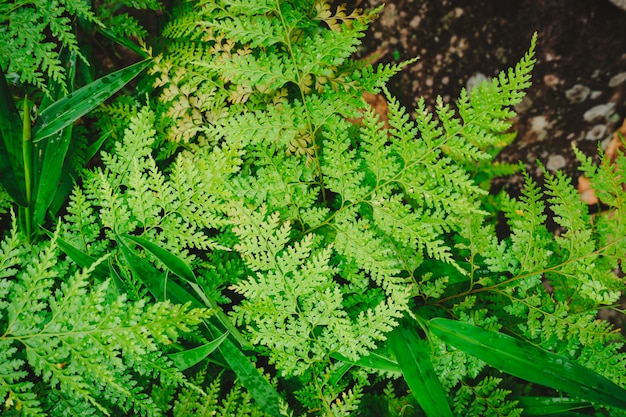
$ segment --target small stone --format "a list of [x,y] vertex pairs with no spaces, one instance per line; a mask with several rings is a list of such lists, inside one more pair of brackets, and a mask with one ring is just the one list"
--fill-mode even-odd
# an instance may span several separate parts
[[528,95],[525,95],[522,99],[520,103],[517,104],[514,108],[517,113],[523,113],[525,112],[532,107],[533,103],[532,99],[530,99]]
[[566,97],[570,103],[580,103],[586,100],[590,93],[590,88],[585,86],[581,84],[576,84],[565,92]]
[[486,75],[480,72],[477,72],[468,79],[466,85],[467,92],[470,93],[473,88],[482,82],[487,80],[487,79]]
[[610,88],[616,87],[625,82],[626,80],[626,72],[622,72],[614,76],[610,79],[608,84]]
[[547,165],[546,163],[546,168],[551,171],[556,171],[565,167],[566,166],[566,162],[565,158],[561,155],[551,155],[548,160]]
[[531,129],[534,131],[538,132],[546,129],[549,125],[546,116],[540,115],[541,116],[536,116],[531,119]]
[[588,131],[585,136],[585,139],[589,140],[596,141],[603,139],[606,133],[607,128],[606,125],[602,124],[597,124]]
[[417,29],[421,22],[421,18],[419,15],[415,15],[409,23],[409,26],[412,28]]
[[613,4],[625,11],[626,11],[626,0],[610,0]]
[[557,75],[551,74],[546,74],[544,77],[544,84],[549,87],[551,88],[555,88],[561,82]]
[[615,103],[606,103],[608,104],[603,104],[595,106],[584,113],[583,117],[585,121],[592,123],[602,119],[608,119],[612,113],[615,107]]

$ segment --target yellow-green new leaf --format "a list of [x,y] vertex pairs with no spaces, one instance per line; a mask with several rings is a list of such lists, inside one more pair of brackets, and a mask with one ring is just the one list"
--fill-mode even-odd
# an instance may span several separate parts
[[557,355],[537,347],[529,343],[498,332],[489,331],[473,325],[453,320],[441,318],[430,319],[429,329],[447,344],[479,358],[491,366],[504,372],[522,379],[568,393],[579,398],[626,410],[626,391],[608,379],[577,363],[565,357]]

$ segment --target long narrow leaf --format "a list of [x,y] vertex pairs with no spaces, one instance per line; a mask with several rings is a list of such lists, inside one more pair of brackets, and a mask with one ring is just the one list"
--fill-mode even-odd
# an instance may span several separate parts
[[[280,416],[279,406],[281,398],[277,392],[260,372],[230,339],[226,339],[219,345],[218,349],[241,383],[248,389],[260,408],[272,415]],[[133,271],[157,299],[169,299],[173,302],[178,303],[191,302],[193,307],[205,307],[192,295],[179,285],[173,282],[165,284],[165,274],[163,274],[148,261],[140,257],[129,248],[120,236],[116,240],[124,257]],[[211,331],[212,337],[216,338],[221,333],[211,322],[205,322]],[[218,311],[220,313],[225,316],[223,312]]]
[[432,332],[448,344],[477,357],[495,368],[519,378],[565,392],[579,398],[619,408],[626,409],[626,391],[608,379],[566,358],[536,347],[531,344],[501,333],[486,330],[469,324],[442,318],[430,319],[429,327]]
[[136,254],[132,249],[128,247],[122,239],[118,238],[117,241],[120,251],[133,272],[144,284],[157,300],[161,301],[166,299],[165,285],[166,273],[163,273],[153,266],[150,262]]
[[564,397],[521,397],[516,399],[519,407],[523,408],[523,416],[527,417],[556,415],[561,416],[566,412],[579,409],[591,407],[592,405],[590,402],[574,398]]
[[431,361],[431,348],[427,340],[421,338],[416,330],[406,323],[393,330],[389,336],[389,341],[405,379],[419,405],[428,417],[452,417],[453,415],[448,402],[447,395],[441,383],[438,379]]
[[98,79],[74,92],[44,109],[40,114],[36,125],[33,130],[33,141],[39,141],[53,135],[83,116],[112,96],[149,65],[150,60],[144,60]]
[[[78,249],[72,245],[60,238],[56,238],[56,242],[59,248],[74,262],[81,268],[86,268],[90,267],[98,261],[98,259],[94,258]],[[95,275],[102,279],[106,279],[109,275],[109,270],[105,264],[98,263],[94,270]],[[48,232],[49,236],[53,234]]]
[[209,356],[227,337],[229,333],[225,333],[216,339],[210,342],[200,346],[180,352],[173,353],[168,355],[176,367],[180,370],[185,370],[197,364]]
[[400,372],[400,368],[397,362],[390,358],[372,351],[370,354],[362,356],[357,361],[353,361],[338,353],[332,353],[330,357],[353,365],[389,372]]
[[218,347],[221,353],[231,368],[236,374],[238,379],[250,392],[259,407],[266,412],[274,416],[280,416],[280,405],[282,398],[275,389],[235,344],[227,339]]
[[155,256],[158,259],[169,269],[175,274],[189,282],[196,282],[196,279],[195,275],[189,266],[181,259],[168,251],[153,243],[145,239],[135,236],[127,234],[123,234],[122,236],[138,244]]
[[21,206],[27,206],[24,176],[22,138],[22,121],[1,68],[0,69],[0,177],[0,183],[5,190],[14,201]]
[[[65,201],[70,190],[59,192],[59,184],[62,178],[69,175],[63,168],[69,166],[66,160],[72,136],[72,123],[64,128],[54,133],[48,140],[35,142],[34,148],[35,152],[34,169],[35,174],[33,196],[33,221],[36,227],[44,222],[47,211],[55,198],[60,197]],[[62,84],[51,79],[49,87],[50,96],[45,96],[40,107],[42,112],[47,108],[63,98],[66,90],[70,92],[74,91],[74,83],[76,75],[77,55],[76,51],[63,51],[63,61],[66,67],[67,83]]]
[[240,345],[245,346],[248,344],[230,320],[219,307],[216,302],[208,297],[201,287],[197,284],[195,275],[189,266],[183,260],[161,247],[145,239],[135,236],[125,234],[121,236],[138,244],[157,258],[172,272],[186,281],[189,286],[193,289],[197,297],[204,303],[204,307],[209,307],[216,310],[216,316],[229,333],[235,338]]

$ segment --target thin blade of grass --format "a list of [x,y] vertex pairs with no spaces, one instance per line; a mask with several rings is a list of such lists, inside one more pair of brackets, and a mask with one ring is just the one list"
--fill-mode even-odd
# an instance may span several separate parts
[[119,236],[116,241],[121,252],[128,265],[136,276],[147,288],[150,293],[154,296],[156,300],[163,301],[167,299],[165,288],[166,276],[167,274],[160,271],[156,268],[147,260],[136,254]]
[[150,60],[145,60],[114,72],[96,80],[47,107],[40,113],[36,125],[33,130],[33,140],[37,142],[53,135],[74,122],[89,112],[109,98],[127,84],[150,64]]
[[22,140],[22,120],[14,101],[5,78],[4,73],[0,67],[0,177],[0,183],[5,190],[14,201],[21,206],[27,206],[24,176]]
[[247,346],[248,342],[242,337],[240,333],[221,309],[214,300],[208,297],[201,287],[197,283],[195,275],[190,267],[181,259],[168,251],[153,243],[145,239],[123,233],[122,237],[131,241],[141,246],[162,262],[168,270],[184,280],[193,290],[198,298],[203,302],[205,307],[209,307],[216,310],[216,315],[222,324],[231,334],[241,346]]
[[[46,214],[54,199],[61,197],[65,200],[70,190],[60,193],[59,185],[62,178],[70,174],[63,169],[69,165],[66,160],[72,136],[72,126],[71,124],[51,135],[50,140],[35,142],[34,147],[35,154],[34,167],[35,172],[33,202],[33,221],[36,226],[43,224]],[[67,77],[65,86],[51,80],[49,87],[50,96],[44,96],[40,108],[43,113],[47,107],[64,98],[66,90],[70,92],[74,92],[74,83],[76,75],[77,55],[75,51],[66,51],[62,51]]]
[[429,329],[447,344],[479,358],[491,366],[513,376],[567,393],[579,398],[619,408],[626,409],[626,391],[608,379],[582,366],[567,358],[536,347],[529,343],[498,332],[489,331],[470,324],[442,318],[437,318],[429,320]]
[[181,259],[168,251],[153,243],[145,239],[135,236],[127,234],[123,234],[122,236],[140,245],[163,263],[168,269],[181,278],[189,282],[197,282],[195,275],[190,267]]
[[[239,348],[229,339],[224,339],[218,348],[220,352],[230,367],[235,373],[238,379],[249,391],[261,409],[274,416],[280,416],[279,406],[282,400],[281,396]],[[133,271],[155,297],[159,300],[168,299],[176,303],[190,302],[193,307],[205,307],[193,295],[177,284],[173,282],[166,283],[164,275],[148,261],[140,257],[129,248],[119,235],[116,240],[124,257]],[[212,337],[217,338],[221,333],[213,323],[205,321]],[[223,312],[217,311],[225,316]]]
[[[60,238],[56,238],[57,245],[67,256],[81,268],[89,268],[99,260],[94,258],[78,249],[72,245]],[[98,278],[105,279],[109,277],[109,270],[107,266],[101,263],[97,263],[94,269],[94,272]],[[50,237],[53,233],[47,232]]]
[[534,417],[554,415],[562,416],[566,412],[579,409],[591,407],[592,405],[590,402],[574,398],[564,397],[521,397],[516,398],[519,407],[523,408],[523,416],[528,417]]
[[357,361],[353,361],[338,353],[332,353],[330,357],[353,365],[389,372],[400,372],[400,368],[397,362],[390,358],[372,351],[370,354],[362,356]]
[[197,364],[205,359],[214,352],[227,337],[229,333],[225,333],[216,339],[210,342],[197,347],[180,352],[169,354],[168,356],[179,370],[183,371]]
[[393,330],[389,336],[389,341],[404,377],[414,397],[424,412],[429,417],[452,417],[453,415],[448,402],[447,395],[435,372],[434,368],[430,359],[431,355],[431,348],[427,340],[421,338],[416,330],[407,323],[403,323],[402,325]]

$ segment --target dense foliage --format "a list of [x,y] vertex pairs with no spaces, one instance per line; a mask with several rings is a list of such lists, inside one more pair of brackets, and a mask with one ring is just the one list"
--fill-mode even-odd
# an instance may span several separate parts
[[[38,3],[0,9],[0,17],[16,24],[27,9],[37,24],[50,26],[52,37],[29,39],[46,47],[46,58],[27,62],[8,56],[0,62],[3,72],[19,74],[14,90],[24,92],[28,82],[48,94],[32,131],[28,98],[21,117],[12,102],[0,127],[3,142],[1,164],[11,172],[2,181],[6,211],[17,211],[0,247],[0,393],[7,415],[223,415],[419,416],[626,415],[626,359],[621,332],[596,316],[600,309],[616,309],[624,286],[621,268],[626,249],[623,202],[624,155],[598,166],[579,152],[582,169],[608,210],[592,216],[565,175],[545,173],[541,186],[528,175],[520,198],[488,194],[491,177],[519,169],[492,162],[501,148],[511,141],[512,110],[530,84],[536,38],[515,67],[459,96],[455,106],[421,100],[410,114],[384,87],[390,77],[412,62],[374,67],[352,57],[368,25],[379,11],[332,9],[325,0],[188,0],[176,5],[159,41],[141,51],[149,60],[76,89],[60,69],[64,55],[47,44],[81,53],[66,14],[94,22],[114,42],[139,50],[128,35],[151,40],[134,22],[124,30],[113,30],[117,7],[97,17],[84,1],[63,2],[59,14],[50,17]],[[70,137],[86,137],[70,125],[118,90],[149,65],[141,83],[152,82],[152,89],[124,95],[98,109],[98,140],[85,143],[83,153],[68,152]],[[366,105],[363,94],[384,94],[390,108],[384,118]],[[62,203],[41,202],[41,194],[63,195]],[[24,44],[26,35],[9,31],[0,35]],[[156,2],[128,2],[136,8],[160,9]],[[62,184],[77,179],[66,202]],[[558,226],[556,234],[545,226],[549,215]],[[46,162],[45,153],[62,157],[55,165]],[[51,184],[44,181],[49,170],[61,179]],[[99,90],[98,103],[87,97]],[[66,137],[62,150],[55,139]]]

